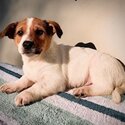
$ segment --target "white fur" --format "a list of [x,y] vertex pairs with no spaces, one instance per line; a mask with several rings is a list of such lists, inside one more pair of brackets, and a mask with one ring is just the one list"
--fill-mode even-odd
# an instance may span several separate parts
[[[59,92],[64,91],[68,88],[68,89],[75,88],[74,90],[74,94],[84,94],[88,96],[99,95],[107,95],[112,94],[113,98],[113,100],[118,104],[121,100],[121,96],[119,96],[125,92],[125,72],[120,62],[118,62],[115,58],[111,56],[92,49],[86,48],[75,47],[59,44],[61,45],[55,44],[57,43],[53,41],[52,40],[50,48],[45,52],[40,53],[42,54],[29,56],[22,54],[22,56],[24,65],[23,66],[24,76],[15,83],[7,84],[6,84],[0,87],[1,91],[9,93],[24,90],[20,93],[19,93],[15,99],[15,102],[17,106],[21,106],[37,100],[41,99],[45,97]],[[23,41],[28,39],[28,36],[30,31],[30,27],[32,24],[32,20],[34,19],[28,19],[28,26],[26,34],[22,37],[20,44],[19,46],[18,46],[20,54],[22,52],[22,48],[21,48]]]
[[24,41],[29,40],[30,28],[32,24],[33,18],[27,18],[27,23],[26,21],[27,25],[26,32],[25,33],[21,39],[20,43],[18,45],[18,50],[20,54],[23,54],[23,49],[22,45]]

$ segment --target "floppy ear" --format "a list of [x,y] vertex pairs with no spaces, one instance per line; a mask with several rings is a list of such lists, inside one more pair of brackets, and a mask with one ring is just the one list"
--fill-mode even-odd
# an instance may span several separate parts
[[48,21],[50,28],[51,30],[52,28],[52,33],[54,34],[55,32],[60,39],[61,37],[63,33],[63,32],[60,26],[57,22],[53,21]]
[[11,39],[15,39],[14,38],[16,27],[18,23],[19,22],[14,22],[16,23],[12,23],[7,26],[1,33],[0,31],[0,38],[5,37],[3,36],[7,36]]

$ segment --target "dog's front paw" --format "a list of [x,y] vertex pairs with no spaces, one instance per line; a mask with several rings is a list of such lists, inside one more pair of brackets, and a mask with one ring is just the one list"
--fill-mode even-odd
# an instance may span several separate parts
[[4,85],[0,86],[0,91],[3,92],[7,93],[7,94],[15,92],[16,90],[15,86],[14,86],[10,83],[5,83],[7,84],[2,84]]
[[33,98],[32,94],[30,92],[24,91],[26,92],[22,92],[16,96],[15,101],[15,105],[18,106],[22,106],[30,104],[34,99]]

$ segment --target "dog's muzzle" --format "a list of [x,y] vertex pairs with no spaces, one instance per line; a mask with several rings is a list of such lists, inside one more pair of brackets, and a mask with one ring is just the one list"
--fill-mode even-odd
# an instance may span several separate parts
[[42,50],[37,48],[38,47],[35,47],[34,41],[24,41],[22,45],[24,49],[24,54],[40,54]]
[[26,50],[32,50],[30,49],[34,46],[34,42],[32,41],[24,41],[23,44],[23,48]]

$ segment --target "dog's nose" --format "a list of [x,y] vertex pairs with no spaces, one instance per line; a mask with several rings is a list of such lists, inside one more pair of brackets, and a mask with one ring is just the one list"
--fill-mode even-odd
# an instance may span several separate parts
[[34,42],[32,41],[24,41],[23,44],[24,49],[27,49],[28,50],[32,48],[34,44]]

